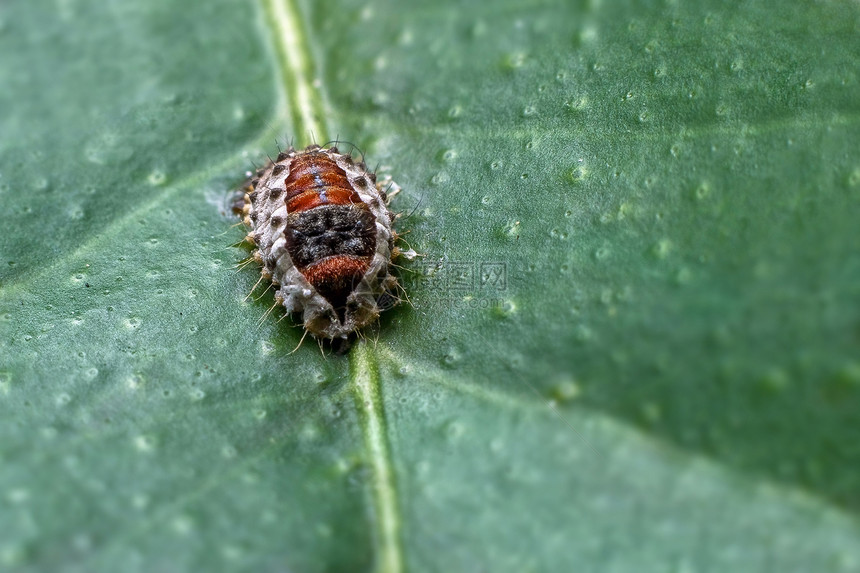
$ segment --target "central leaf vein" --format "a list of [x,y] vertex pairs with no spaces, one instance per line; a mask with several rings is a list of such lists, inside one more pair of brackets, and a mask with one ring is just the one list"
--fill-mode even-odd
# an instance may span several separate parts
[[[378,572],[384,573],[401,573],[404,569],[399,535],[400,521],[397,506],[397,499],[380,389],[380,377],[372,353],[363,341],[352,351],[350,372],[352,389],[364,437],[366,453],[371,469],[371,493],[374,501]],[[297,134],[308,134],[314,139],[325,141],[327,130],[325,125],[323,100],[312,73],[312,58],[300,11],[293,0],[263,0],[264,11],[269,28],[276,44],[277,59],[284,88],[287,92],[290,111]]]

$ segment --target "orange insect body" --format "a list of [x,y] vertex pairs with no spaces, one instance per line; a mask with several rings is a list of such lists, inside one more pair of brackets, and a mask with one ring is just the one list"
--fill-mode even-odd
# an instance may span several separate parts
[[325,148],[311,146],[300,152],[291,149],[278,155],[275,161],[260,172],[247,188],[241,209],[246,224],[252,228],[247,237],[257,246],[253,256],[263,265],[262,274],[279,287],[275,298],[290,312],[301,312],[306,329],[316,337],[341,340],[376,320],[380,312],[379,301],[396,287],[398,281],[388,273],[396,236],[392,228],[392,214],[387,210],[385,193],[376,186],[376,178],[363,163],[355,163],[350,155],[339,153],[336,147]]

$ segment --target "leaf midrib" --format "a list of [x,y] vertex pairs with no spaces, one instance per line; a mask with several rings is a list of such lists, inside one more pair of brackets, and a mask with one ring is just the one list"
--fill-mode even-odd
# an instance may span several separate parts
[[[400,534],[401,519],[397,503],[397,493],[394,483],[394,473],[387,436],[388,429],[383,411],[379,372],[375,355],[366,342],[361,340],[351,351],[349,372],[350,386],[361,427],[370,471],[370,493],[375,511],[371,526],[375,530],[377,571],[381,573],[400,573],[404,570]],[[286,93],[289,110],[296,133],[311,137],[311,141],[326,141],[328,130],[325,120],[322,90],[312,76],[313,60],[303,18],[295,0],[261,0],[265,17],[264,23],[272,40],[280,69],[279,86]]]

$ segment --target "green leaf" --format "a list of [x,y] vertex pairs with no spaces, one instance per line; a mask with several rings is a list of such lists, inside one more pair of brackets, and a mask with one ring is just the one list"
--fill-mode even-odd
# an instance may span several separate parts
[[[0,5],[0,419],[0,569],[7,571],[384,571],[847,572],[860,570],[860,258],[860,128],[858,9],[857,3],[599,2],[418,3],[287,0],[129,3],[62,1]],[[410,302],[392,310],[343,358],[305,340],[298,321],[271,313],[272,292],[253,291],[258,273],[231,267],[245,255],[228,205],[245,172],[291,138],[300,146],[314,138],[351,140],[404,188],[393,202],[405,240],[424,256],[399,271]]]

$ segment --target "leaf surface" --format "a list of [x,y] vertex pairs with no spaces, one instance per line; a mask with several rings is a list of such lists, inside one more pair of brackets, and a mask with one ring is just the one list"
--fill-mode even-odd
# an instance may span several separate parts
[[[130,3],[6,3],[0,9],[0,218],[0,569],[15,571],[750,571],[860,571],[860,254],[855,241],[860,183],[857,4],[844,2],[790,3],[776,12],[765,2],[533,2],[455,3],[231,1]],[[297,322],[271,314],[271,291],[246,299],[258,275],[230,268],[247,253],[231,245],[243,237],[228,209],[232,191],[279,141],[307,142],[349,139],[404,188],[393,204],[409,245],[424,255],[399,271],[410,302],[393,310],[345,357],[321,354],[309,340],[292,355],[303,334]]]

